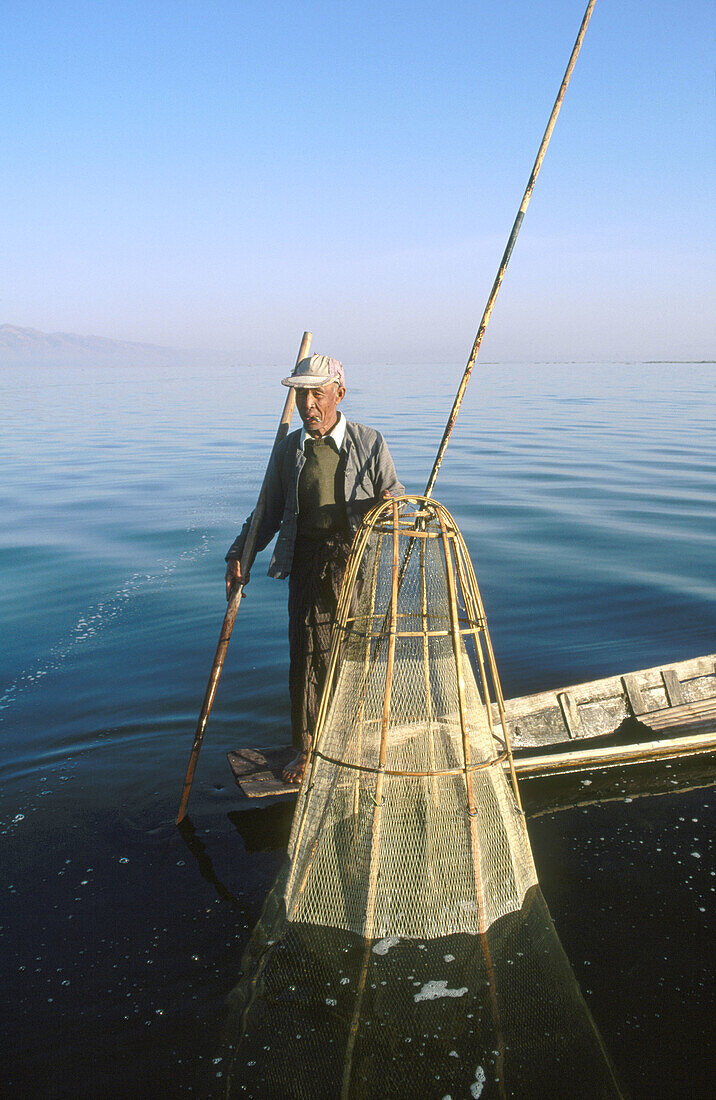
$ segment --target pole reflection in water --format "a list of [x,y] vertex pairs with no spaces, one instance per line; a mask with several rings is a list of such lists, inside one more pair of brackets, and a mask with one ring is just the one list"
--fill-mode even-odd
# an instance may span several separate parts
[[501,918],[483,934],[458,934],[433,940],[388,938],[371,942],[347,931],[286,921],[284,907],[285,872],[279,876],[244,956],[241,979],[229,998],[230,1012],[219,1066],[222,1076],[207,1084],[207,1092],[217,1095],[263,1098],[364,1098],[553,1097],[622,1097],[613,1068],[562,947],[538,886],[530,890],[520,911]]

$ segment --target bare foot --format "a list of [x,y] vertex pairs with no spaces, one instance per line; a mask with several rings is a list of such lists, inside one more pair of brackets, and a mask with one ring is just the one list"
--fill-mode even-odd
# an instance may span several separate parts
[[297,785],[301,783],[305,770],[309,755],[309,751],[302,751],[286,766],[283,772],[283,778],[284,782]]

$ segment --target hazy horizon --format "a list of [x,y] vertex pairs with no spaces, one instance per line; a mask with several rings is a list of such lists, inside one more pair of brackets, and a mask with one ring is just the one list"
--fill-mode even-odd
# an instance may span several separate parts
[[[239,369],[251,369],[255,367],[284,367],[291,357],[272,361],[239,361],[229,352],[208,348],[184,348],[112,339],[101,335],[57,332],[48,333],[3,322],[0,326],[0,366],[88,366],[96,361],[97,365],[142,366],[136,354],[145,352],[156,357],[168,367],[177,365],[191,366],[196,358],[196,365],[223,364]],[[480,357],[481,366],[522,365],[529,362],[537,366],[558,365],[618,365],[638,362],[644,365],[714,365],[715,359],[704,359],[597,359],[491,359]],[[462,361],[455,360],[352,361],[352,368],[389,367],[444,367],[455,369],[462,365]]]
[[[315,348],[351,362],[465,362],[582,16],[585,0],[560,0],[546,8],[526,2],[387,5],[369,2],[334,9],[311,0],[306,5],[163,2],[150,6],[11,3],[5,9],[3,220],[0,232],[1,314],[15,326],[231,355],[242,362],[285,362],[306,327],[313,331]],[[598,3],[480,355],[488,361],[710,361],[714,347],[712,33],[711,5],[666,0],[658,5]]]

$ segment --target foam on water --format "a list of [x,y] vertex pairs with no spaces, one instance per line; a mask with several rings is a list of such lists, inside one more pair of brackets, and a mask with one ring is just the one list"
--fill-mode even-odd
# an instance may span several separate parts
[[478,1065],[475,1072],[475,1081],[471,1084],[470,1089],[471,1096],[476,1100],[481,1096],[487,1079],[485,1072],[482,1066]]
[[448,998],[456,998],[464,996],[468,991],[467,987],[452,989],[448,988],[446,980],[431,980],[423,985],[420,991],[414,995],[415,1002],[426,1001],[430,1001],[445,997]]
[[372,948],[373,952],[378,955],[386,955],[390,949],[392,947],[396,946],[400,941],[400,937],[392,935],[394,936],[388,936],[377,942]]

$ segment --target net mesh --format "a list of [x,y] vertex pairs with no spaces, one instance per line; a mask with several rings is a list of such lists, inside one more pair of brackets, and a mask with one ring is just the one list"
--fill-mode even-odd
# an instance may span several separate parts
[[538,887],[528,890],[521,911],[506,915],[481,936],[458,934],[434,940],[388,938],[369,943],[347,931],[284,921],[281,875],[242,961],[242,977],[231,994],[223,1046],[211,1063],[211,1075],[200,1095],[305,1100],[336,1100],[463,1097],[541,1099],[564,1097],[599,1100],[622,1095],[607,1051],[582,995]]
[[285,894],[288,920],[346,929],[368,938],[395,935],[417,938],[483,931],[500,917],[517,909],[536,878],[524,820],[506,770],[510,760],[508,747],[498,740],[492,725],[491,700],[503,704],[479,591],[465,545],[450,514],[436,502],[412,497],[382,504],[367,517],[355,541],[344,579],[333,638],[329,672],[307,774],[300,795],[289,848],[293,863]]

